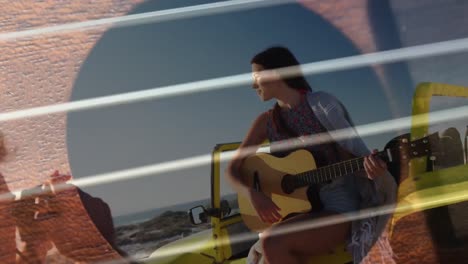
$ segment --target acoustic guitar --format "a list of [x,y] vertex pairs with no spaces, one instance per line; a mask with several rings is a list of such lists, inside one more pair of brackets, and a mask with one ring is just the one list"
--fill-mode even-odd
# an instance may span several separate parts
[[[364,170],[364,157],[355,158],[318,168],[317,167],[313,156],[309,151],[301,149],[293,152],[282,159],[266,153],[260,153],[247,157],[243,162],[240,170],[241,180],[247,185],[263,193],[270,198],[281,210],[279,211],[283,219],[292,213],[300,213],[312,211],[312,207],[307,194],[308,185],[329,182],[339,177]],[[438,132],[429,136],[410,142],[408,134],[394,138],[385,146],[384,150],[375,154],[387,163],[389,171],[399,184],[401,166],[408,164],[409,160],[416,157],[430,156],[438,139]],[[248,198],[238,194],[238,200],[240,212],[244,222],[249,229],[260,232],[271,225],[262,221]]]

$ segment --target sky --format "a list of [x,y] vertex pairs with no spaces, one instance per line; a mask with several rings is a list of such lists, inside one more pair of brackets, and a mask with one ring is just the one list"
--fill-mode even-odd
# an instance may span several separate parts
[[[71,101],[76,100],[153,88],[163,86],[250,72],[250,59],[258,52],[270,46],[281,45],[290,48],[302,64],[306,63],[360,54],[356,47],[344,35],[322,18],[299,4],[289,4],[280,6],[121,28],[111,29],[102,36],[85,61],[74,84]],[[216,144],[241,141],[256,115],[272,107],[273,102],[261,102],[249,85],[222,90],[84,111],[68,114],[67,141],[71,169],[75,178],[141,166],[210,153]],[[158,208],[208,198],[210,194],[210,166],[206,165],[197,168],[156,175],[140,179],[125,181],[85,188],[92,195],[100,197],[110,205],[114,216]],[[338,97],[346,105],[356,125],[392,119],[388,103],[377,77],[370,67],[306,76],[313,89],[327,91]],[[410,115],[410,101],[414,83],[409,77],[407,64],[393,64],[392,77],[398,85],[393,88],[402,115]],[[206,0],[158,0],[145,2],[131,12],[138,13],[213,2]],[[370,148],[382,148],[397,132],[363,138]],[[398,46],[400,39],[386,39]],[[396,30],[387,25],[386,31]]]

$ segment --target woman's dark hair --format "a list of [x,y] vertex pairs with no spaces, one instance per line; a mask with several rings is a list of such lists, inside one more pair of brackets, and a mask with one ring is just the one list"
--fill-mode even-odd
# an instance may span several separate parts
[[[266,70],[271,70],[286,67],[295,66],[299,66],[300,64],[290,50],[284,47],[279,46],[275,46],[267,49],[259,53],[252,58],[251,63],[259,64]],[[287,77],[281,76],[281,73],[279,73],[284,82],[291,88],[298,90],[305,90],[310,91],[312,90],[310,86],[302,74],[299,69],[299,75],[294,77]],[[273,109],[273,119],[275,127],[280,133],[285,133],[292,137],[297,137],[298,135],[289,129],[281,117],[280,112],[280,107],[277,103]]]
[[[275,46],[267,49],[259,53],[252,58],[251,63],[260,64],[265,70],[271,70],[286,67],[295,66],[299,66],[300,64],[290,50],[284,47],[279,46]],[[312,90],[310,86],[300,71],[299,75],[295,77],[285,77],[281,76],[284,82],[290,87],[294,89],[303,90]]]

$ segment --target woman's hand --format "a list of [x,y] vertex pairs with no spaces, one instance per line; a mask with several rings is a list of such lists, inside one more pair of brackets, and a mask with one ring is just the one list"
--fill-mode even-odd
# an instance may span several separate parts
[[374,150],[372,154],[364,158],[364,167],[368,178],[372,180],[379,176],[384,174],[387,170],[387,166],[385,162],[376,156],[377,150]]
[[274,223],[280,221],[282,217],[280,213],[279,214],[280,209],[271,199],[261,192],[256,191],[254,190],[249,191],[250,200],[257,213],[263,222],[268,223]]

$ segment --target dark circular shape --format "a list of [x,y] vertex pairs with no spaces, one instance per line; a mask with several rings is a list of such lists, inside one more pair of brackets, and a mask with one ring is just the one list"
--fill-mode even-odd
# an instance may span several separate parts
[[[110,29],[101,37],[84,62],[73,88],[71,101],[140,90],[248,72],[250,68],[249,61],[255,53],[269,46],[280,44],[289,47],[302,63],[355,55],[359,53],[353,44],[339,31],[317,14],[298,4],[272,7],[120,28]],[[207,153],[219,142],[237,141],[242,138],[252,119],[265,108],[248,86],[213,92],[196,94],[77,112],[68,114],[67,127],[67,141],[70,164],[75,178],[101,173],[125,169]],[[350,83],[358,83],[367,89],[368,109],[381,108],[385,98],[378,87],[379,81],[371,68],[362,68],[354,70],[307,77],[312,86],[332,92],[345,93],[341,98],[347,106],[354,96],[343,88],[350,89]],[[170,199],[169,182],[159,183],[156,177],[93,188],[92,194],[101,197],[112,205],[124,199],[121,193],[132,193],[136,210],[144,210],[147,193],[164,193]],[[213,2],[206,0],[187,1],[175,0],[157,0],[144,2],[131,13],[138,13]],[[188,183],[186,178],[181,184],[190,186],[192,192],[209,184],[201,181]],[[376,112],[366,113],[366,119],[378,119]],[[191,173],[209,174],[209,170],[203,171],[194,169]],[[119,212],[121,208],[113,208],[113,212]],[[124,201],[127,205],[133,201]]]

